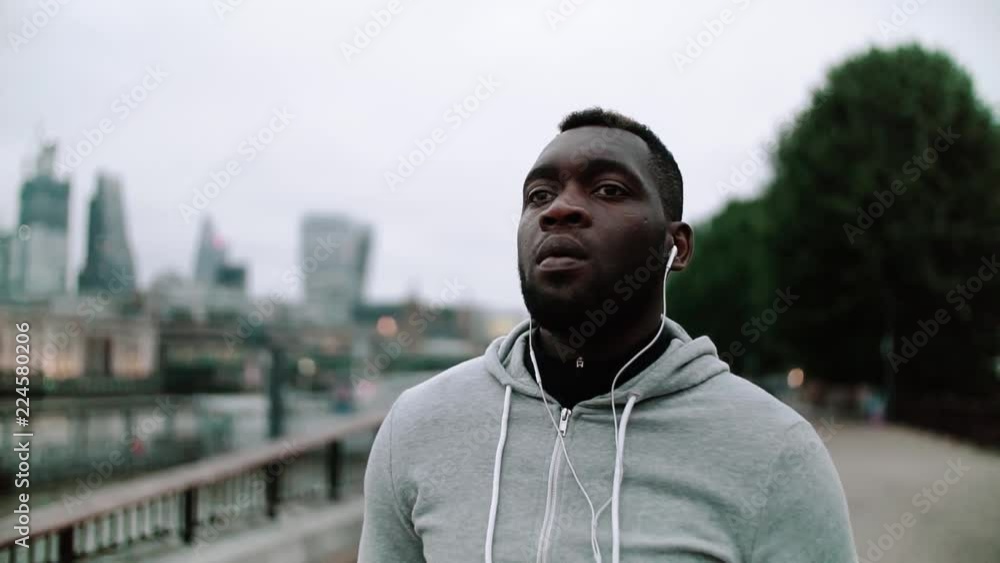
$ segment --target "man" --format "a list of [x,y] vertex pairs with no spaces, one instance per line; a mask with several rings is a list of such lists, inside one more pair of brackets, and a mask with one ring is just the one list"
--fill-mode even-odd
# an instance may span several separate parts
[[694,339],[663,314],[666,272],[685,268],[693,254],[693,230],[682,221],[682,180],[673,156],[647,127],[617,113],[596,108],[569,115],[527,175],[522,192],[522,215],[518,230],[518,263],[523,296],[531,318],[491,344],[482,357],[465,362],[401,394],[375,439],[365,479],[366,509],[359,556],[361,563],[468,562],[701,561],[791,563],[856,561],[843,491],[827,451],[808,422],[756,386],[731,374],[707,336]]

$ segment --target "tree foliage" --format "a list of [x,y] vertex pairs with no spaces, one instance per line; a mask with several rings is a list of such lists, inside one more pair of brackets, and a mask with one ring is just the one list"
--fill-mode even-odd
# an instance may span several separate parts
[[781,337],[814,372],[839,380],[889,380],[902,392],[979,387],[991,383],[997,346],[997,320],[1000,279],[979,281],[980,290],[959,310],[955,290],[978,275],[1000,248],[1000,132],[989,108],[976,98],[970,77],[944,54],[911,45],[888,51],[872,49],[830,71],[826,86],[816,96],[824,102],[806,111],[782,140],[775,156],[775,178],[764,196],[769,215],[766,246],[776,257],[774,275],[778,283],[794,285],[802,294],[801,302],[782,320]]
[[673,315],[692,327],[692,332],[711,334],[722,354],[731,341],[749,342],[741,324],[766,310],[775,291],[789,286],[800,297],[741,361],[759,357],[763,367],[801,365],[808,374],[836,381],[887,383],[897,394],[996,389],[995,363],[1000,351],[1000,275],[994,257],[1000,258],[1000,128],[990,108],[977,98],[969,75],[945,54],[908,44],[891,50],[871,49],[832,69],[810,105],[782,135],[772,159],[775,177],[758,200],[731,203],[714,219],[696,229],[696,258],[689,271],[671,280]]
[[753,319],[759,318],[774,296],[776,288],[769,286],[770,256],[763,251],[764,216],[761,200],[731,201],[717,216],[695,228],[695,257],[688,269],[668,280],[668,313],[694,335],[706,334],[711,336],[721,357],[729,363],[735,372],[749,376],[757,376],[777,363],[769,335],[771,324],[765,332],[754,326]]

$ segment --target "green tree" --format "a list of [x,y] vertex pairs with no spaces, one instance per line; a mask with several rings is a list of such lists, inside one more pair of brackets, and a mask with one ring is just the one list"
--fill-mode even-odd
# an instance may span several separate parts
[[765,216],[760,200],[738,200],[731,202],[714,218],[695,227],[695,256],[688,269],[668,280],[668,314],[683,325],[694,336],[709,335],[717,346],[720,357],[729,363],[734,372],[747,376],[756,376],[775,368],[781,361],[769,343],[773,341],[768,331],[755,333],[748,324],[772,303],[776,288],[768,287],[771,255],[763,249],[763,223]]
[[[979,292],[959,311],[953,290],[981,271],[980,266],[1000,251],[1000,129],[990,109],[976,97],[970,77],[945,54],[909,45],[890,50],[872,49],[833,69],[810,106],[782,136],[775,158],[775,177],[762,199],[766,211],[765,246],[774,257],[773,284],[797,288],[801,298],[775,329],[791,360],[802,362],[807,372],[835,380],[887,382],[895,393],[912,394],[946,391],[978,392],[996,385],[993,362],[999,345],[1000,277],[981,281]],[[933,330],[942,311],[950,320]]]

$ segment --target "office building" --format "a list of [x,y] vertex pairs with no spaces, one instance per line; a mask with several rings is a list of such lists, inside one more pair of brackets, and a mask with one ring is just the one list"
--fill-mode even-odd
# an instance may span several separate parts
[[0,301],[4,301],[10,299],[11,257],[11,248],[16,235],[4,232],[0,232]]
[[64,294],[66,289],[68,242],[69,183],[54,176],[55,144],[43,146],[28,179],[23,185],[20,196],[20,211],[17,234],[10,248],[10,291],[18,300],[41,300]]
[[211,219],[206,218],[202,224],[197,246],[194,270],[194,282],[208,286],[212,286],[217,283],[220,268],[226,263],[226,250],[224,241],[216,232]]
[[307,321],[324,326],[340,326],[352,323],[355,308],[360,303],[371,243],[371,228],[341,215],[317,215],[306,215],[302,224],[299,266],[304,276],[304,302]]
[[130,293],[135,290],[135,270],[127,233],[121,185],[119,179],[102,172],[97,179],[97,188],[89,207],[89,220],[87,242],[86,261],[78,280],[79,292],[113,291],[123,293]]

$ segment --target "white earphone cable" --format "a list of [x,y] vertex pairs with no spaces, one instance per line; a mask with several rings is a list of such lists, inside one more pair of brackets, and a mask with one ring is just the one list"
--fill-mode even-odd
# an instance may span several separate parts
[[[602,562],[597,534],[597,517],[610,502],[613,506],[613,537],[615,544],[613,548],[613,560],[617,563],[619,552],[618,505],[616,492],[620,489],[620,485],[623,474],[623,450],[624,436],[619,437],[618,420],[614,400],[614,388],[619,377],[633,362],[650,348],[660,337],[666,325],[666,280],[678,250],[674,245],[670,251],[663,278],[662,317],[659,329],[650,342],[622,366],[613,379],[611,389],[611,401],[616,451],[615,473],[612,497],[597,511],[576,472],[569,457],[568,452],[557,422],[549,407],[543,387],[533,345],[532,335],[533,331],[533,319],[529,319],[528,342],[530,358],[534,369],[536,382],[540,390],[544,407],[552,423],[568,466],[591,511],[591,546],[596,563]],[[626,410],[630,411],[637,397],[632,395]]]

